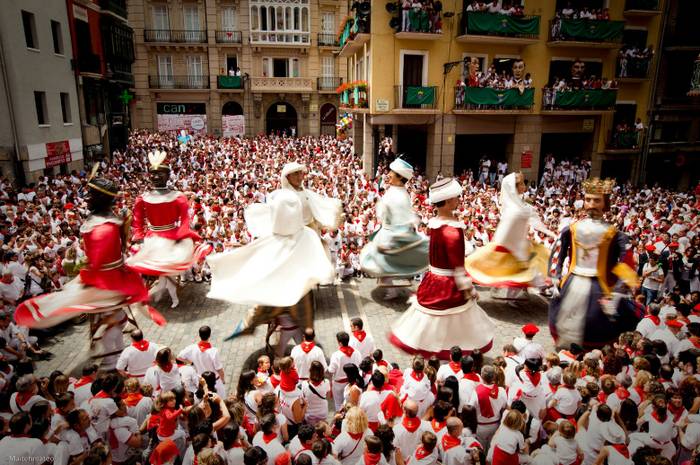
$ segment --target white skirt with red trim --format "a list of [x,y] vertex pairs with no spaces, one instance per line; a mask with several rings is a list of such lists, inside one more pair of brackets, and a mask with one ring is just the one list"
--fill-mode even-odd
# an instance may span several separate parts
[[191,238],[185,238],[178,241],[161,237],[156,235],[152,235],[145,238],[143,243],[138,251],[126,260],[127,265],[142,274],[156,276],[178,275],[186,271],[206,257],[212,250],[211,244],[201,243],[196,246]]
[[444,310],[434,310],[422,306],[414,298],[408,310],[403,314],[392,328],[389,338],[391,343],[410,354],[421,354],[427,357],[436,356],[441,359],[449,359],[451,346],[459,346],[466,355],[478,349],[482,354],[491,349],[495,331],[495,326],[493,322],[480,306],[473,299],[460,306]]

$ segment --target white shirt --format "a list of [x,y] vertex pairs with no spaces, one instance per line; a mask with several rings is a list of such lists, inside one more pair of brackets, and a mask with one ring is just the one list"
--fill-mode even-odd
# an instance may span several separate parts
[[173,365],[170,372],[166,372],[157,365],[153,365],[147,370],[144,378],[144,382],[151,385],[155,392],[168,391],[172,390],[182,385],[179,369],[176,365]]
[[31,463],[38,457],[45,457],[48,455],[45,446],[40,439],[8,436],[0,440],[0,465],[15,465],[18,463]]
[[139,428],[136,419],[126,416],[122,417],[116,417],[111,420],[110,426],[119,444],[117,448],[112,448],[111,451],[112,457],[115,462],[123,462],[127,460],[131,454],[128,452],[131,447],[126,444],[134,434],[138,434]]
[[[441,365],[437,372],[436,377],[436,384],[444,384],[444,381],[450,376],[455,376],[459,380],[463,378],[463,373],[461,367],[455,372],[453,367],[450,363]],[[458,361],[456,366],[459,366],[459,362]]]
[[[339,350],[333,352],[330,358],[330,362],[328,368],[328,370],[334,382],[339,382],[335,380],[346,379],[346,376],[343,370],[343,366],[348,363],[352,363],[359,367],[362,360],[359,351],[353,349],[353,351],[349,357]],[[348,381],[340,381],[342,383]]]
[[350,336],[349,346],[356,350],[361,354],[361,358],[370,357],[375,349],[375,346],[373,337],[365,332],[365,338],[361,341],[357,338],[353,332],[351,331]]
[[367,429],[359,440],[352,439],[346,431],[342,431],[334,441],[332,445],[332,452],[339,460],[342,465],[355,465],[363,454],[364,450],[364,438],[373,434],[371,430]]
[[159,345],[149,342],[148,348],[144,351],[142,351],[131,345],[125,348],[120,355],[116,365],[116,370],[125,371],[132,377],[143,377],[148,369],[153,365],[157,352],[161,349]]
[[[402,456],[406,457],[411,456],[421,442],[422,433],[431,429],[428,423],[420,422],[420,425],[412,432],[405,428],[403,421],[397,423],[393,426],[394,438],[394,446],[401,451]],[[419,417],[415,417],[417,421],[420,421]]]
[[506,454],[514,454],[524,449],[525,444],[523,434],[519,431],[512,430],[502,425],[497,431],[492,439],[490,448],[487,457],[487,462],[491,463],[495,447],[497,447]]
[[[507,396],[504,388],[498,387],[498,395],[496,399],[489,398],[494,413],[494,417],[487,418],[482,415],[479,404],[476,386],[469,403],[477,409],[477,419],[480,424],[490,424],[499,422],[501,413],[507,404]],[[490,388],[493,386],[484,385]]]
[[279,438],[279,436],[266,443],[263,438],[263,431],[258,431],[254,437],[252,441],[252,446],[258,446],[262,448],[266,453],[268,458],[268,465],[275,465],[275,458],[286,451]]
[[304,351],[301,344],[298,345],[294,346],[290,354],[294,361],[295,366],[300,379],[307,379],[309,376],[309,370],[312,362],[317,361],[321,363],[326,372],[327,366],[325,356],[322,349],[316,345],[307,352]]
[[209,348],[204,351],[201,350],[197,344],[191,344],[181,351],[178,355],[179,359],[187,360],[191,362],[199,375],[207,371],[213,371],[217,376],[217,380],[219,377],[218,371],[224,368],[219,358],[218,348],[213,347]]

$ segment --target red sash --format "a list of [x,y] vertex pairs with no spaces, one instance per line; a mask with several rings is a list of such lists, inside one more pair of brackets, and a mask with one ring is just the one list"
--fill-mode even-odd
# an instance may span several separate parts
[[498,386],[495,384],[490,388],[482,384],[478,384],[476,388],[477,398],[478,398],[479,408],[481,415],[485,418],[490,418],[494,417],[494,413],[490,398],[491,399],[498,399]]
[[630,454],[628,449],[626,445],[624,444],[612,444],[614,445],[610,446],[627,459],[631,458],[630,457]]
[[518,453],[509,454],[505,452],[496,445],[493,452],[492,465],[519,465],[519,460]]

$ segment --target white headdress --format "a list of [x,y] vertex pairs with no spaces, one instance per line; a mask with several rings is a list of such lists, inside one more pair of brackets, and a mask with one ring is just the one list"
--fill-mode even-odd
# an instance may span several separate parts
[[166,151],[161,151],[156,150],[153,152],[149,152],[148,155],[149,162],[151,166],[151,170],[156,170],[162,165],[165,160],[167,156]]

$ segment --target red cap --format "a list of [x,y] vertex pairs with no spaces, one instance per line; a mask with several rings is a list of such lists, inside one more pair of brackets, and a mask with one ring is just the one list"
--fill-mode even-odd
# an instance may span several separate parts
[[666,321],[666,326],[676,328],[681,328],[685,325],[679,320],[677,320],[673,319],[675,320],[670,320]]
[[280,453],[275,459],[274,461],[275,465],[289,465],[291,462],[291,455],[288,451],[286,452]]
[[675,242],[671,242],[669,245],[669,248],[677,248],[679,247],[679,243]]
[[656,250],[655,246],[650,244],[649,244],[645,246],[645,248],[648,252],[652,252]]
[[539,328],[535,325],[531,323],[528,323],[522,327],[522,332],[526,335],[534,335],[538,333],[539,332]]

